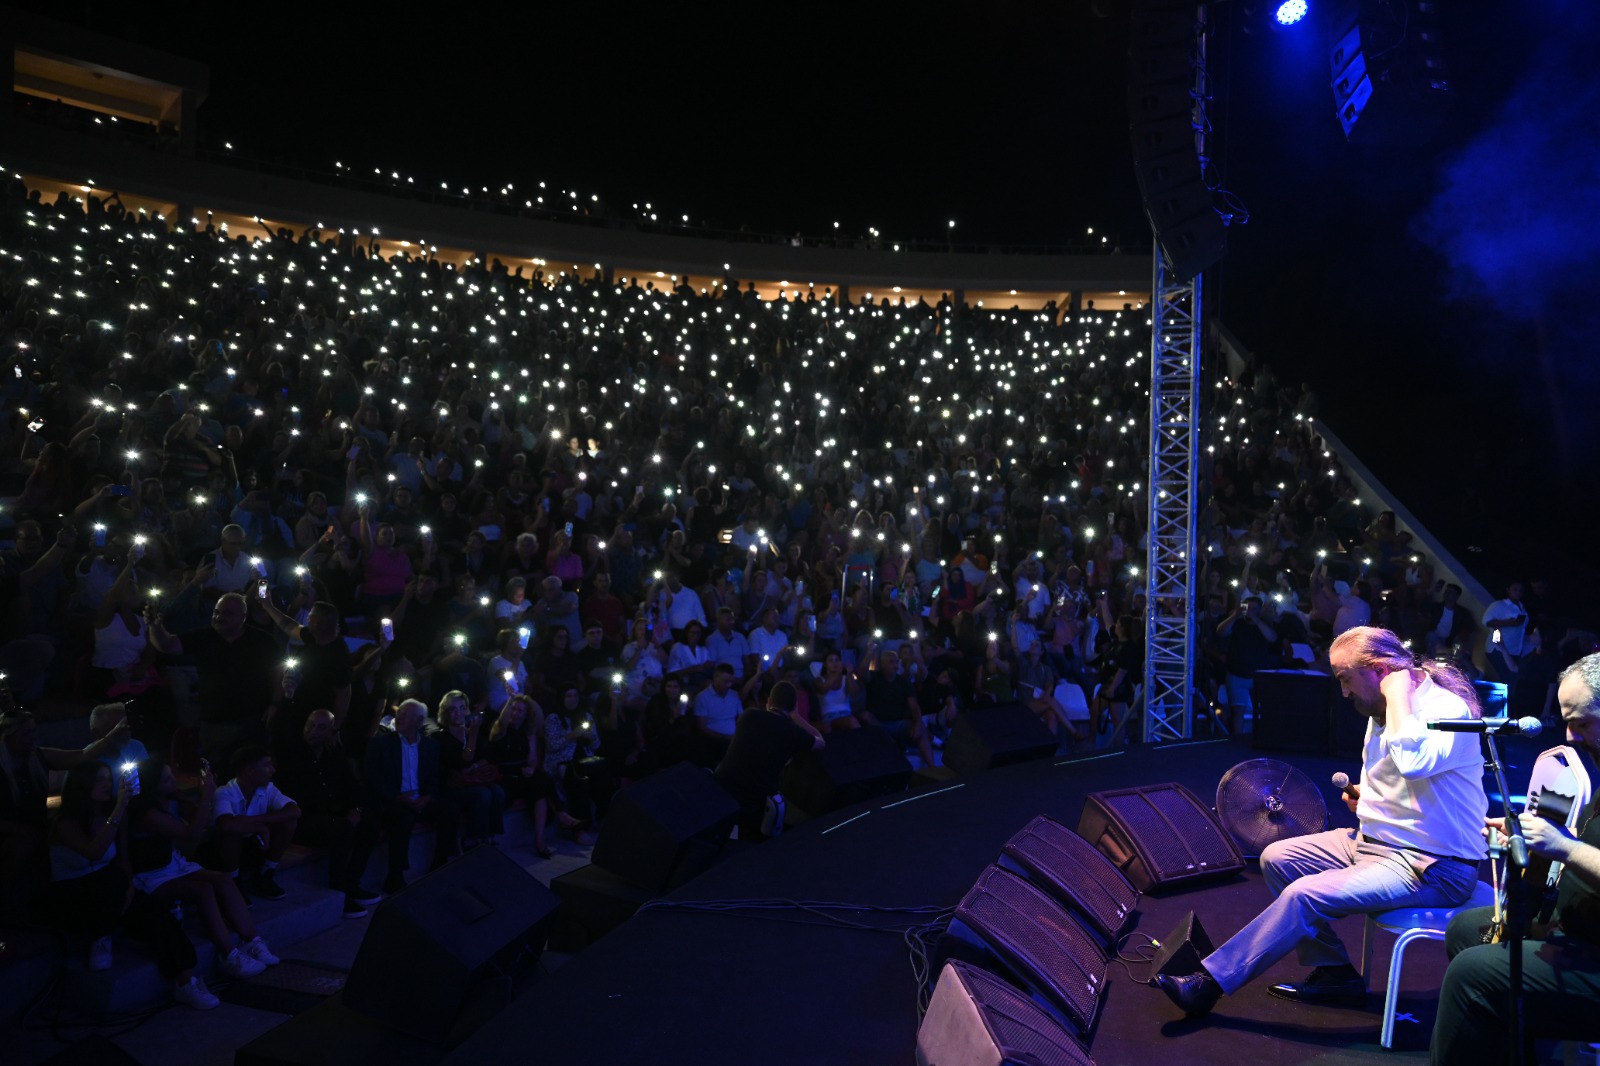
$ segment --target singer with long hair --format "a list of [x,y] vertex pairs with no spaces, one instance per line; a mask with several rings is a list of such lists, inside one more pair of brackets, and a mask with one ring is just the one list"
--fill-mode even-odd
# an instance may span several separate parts
[[1330,661],[1341,690],[1368,719],[1359,784],[1347,789],[1346,800],[1360,820],[1359,828],[1333,830],[1276,842],[1266,848],[1259,864],[1276,899],[1257,917],[1204,960],[1200,972],[1156,978],[1156,984],[1188,1016],[1207,1014],[1223,994],[1232,994],[1294,949],[1312,972],[1301,982],[1272,985],[1271,995],[1300,1002],[1361,1006],[1367,990],[1330,923],[1344,916],[1410,907],[1455,907],[1469,899],[1486,849],[1481,831],[1488,808],[1478,738],[1470,733],[1429,730],[1428,722],[1482,717],[1472,684],[1455,667],[1435,662],[1419,662],[1394,633],[1376,627],[1356,627],[1341,634],[1331,646]]

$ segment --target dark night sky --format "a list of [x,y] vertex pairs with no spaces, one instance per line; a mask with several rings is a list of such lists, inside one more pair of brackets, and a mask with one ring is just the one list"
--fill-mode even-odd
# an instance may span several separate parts
[[[553,10],[550,5],[467,5],[451,25],[395,7],[375,17],[367,5],[274,5],[146,22],[135,8],[94,3],[48,13],[211,63],[213,94],[201,114],[205,137],[250,155],[401,170],[423,180],[575,188],[623,204],[647,200],[695,219],[774,232],[881,229],[889,238],[942,238],[952,217],[961,241],[1062,244],[1093,226],[1135,248],[1149,242],[1133,176],[1125,106],[1127,10],[1100,20],[1076,3],[838,7],[824,19],[730,5],[633,11],[626,4]],[[1598,374],[1586,339],[1600,335],[1593,266],[1580,255],[1600,231],[1600,83],[1591,69],[1600,16],[1580,1],[1444,0],[1444,39],[1458,102],[1432,143],[1397,149],[1346,145],[1334,116],[1324,35],[1315,25],[1292,34],[1240,35],[1233,4],[1219,5],[1213,114],[1224,181],[1251,209],[1253,221],[1232,233],[1230,257],[1207,278],[1212,305],[1245,344],[1320,391],[1327,420],[1452,548],[1480,571],[1526,564],[1532,534],[1584,546],[1579,522],[1594,518],[1588,474],[1597,459],[1584,401]]]

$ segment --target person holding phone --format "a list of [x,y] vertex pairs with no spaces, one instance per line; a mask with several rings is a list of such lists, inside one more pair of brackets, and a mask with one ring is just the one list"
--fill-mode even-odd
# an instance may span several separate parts
[[152,944],[161,973],[172,983],[173,995],[179,1002],[197,1009],[211,1009],[220,1004],[195,974],[197,959],[193,945],[167,909],[135,889],[129,855],[127,818],[133,791],[132,775],[117,775],[106,765],[93,761],[70,769],[62,788],[61,805],[50,830],[51,891],[43,898],[46,921],[90,939],[88,970],[103,971],[112,968],[112,934],[120,929]]
[[197,675],[201,741],[208,758],[218,765],[229,765],[233,751],[243,744],[261,744],[266,738],[266,724],[276,711],[276,675],[282,658],[274,641],[263,631],[246,626],[248,607],[245,597],[235,592],[219,596],[212,608],[210,625],[176,635],[169,633],[159,612],[148,611],[147,639],[153,651],[163,655],[181,655],[192,661]]

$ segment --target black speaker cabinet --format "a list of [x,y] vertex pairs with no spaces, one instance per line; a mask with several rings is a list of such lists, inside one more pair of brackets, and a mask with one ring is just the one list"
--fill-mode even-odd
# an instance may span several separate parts
[[1069,1032],[1051,1015],[1012,986],[984,970],[958,961],[945,964],[918,1032],[916,1059],[919,1066],[1093,1066],[1093,1061]]
[[1140,893],[1102,852],[1069,828],[1043,814],[1032,821],[1003,846],[999,866],[1021,874],[1085,921],[1104,946],[1109,947],[1131,921]]
[[492,847],[479,847],[453,863],[431,873],[378,905],[342,993],[345,1005],[397,1031],[442,1046],[453,1046],[507,1003],[512,975],[537,960],[558,904],[556,896],[511,859]]
[[1021,705],[1013,703],[967,710],[958,716],[944,748],[944,765],[964,776],[972,776],[985,770],[1052,756],[1057,748],[1057,739],[1038,717]]
[[716,782],[706,770],[684,762],[661,771],[615,794],[593,850],[592,863],[651,892],[666,892],[702,872],[716,859],[741,810],[737,800]]
[[1253,694],[1254,711],[1252,745],[1255,749],[1316,754],[1333,754],[1334,740],[1332,720],[1336,683],[1330,675],[1309,671],[1275,670],[1258,672],[1255,676]]
[[1199,972],[1202,968],[1201,961],[1213,951],[1214,947],[1195,913],[1187,912],[1166,938],[1161,941],[1152,962],[1150,977],[1160,974],[1183,976]]
[[803,753],[792,760],[783,772],[781,790],[788,804],[813,817],[868,799],[904,790],[912,773],[911,765],[897,742],[881,727],[869,726],[853,730],[836,730],[830,733],[823,749]]
[[1079,920],[1035,886],[1010,871],[993,864],[988,866],[959,904],[936,953],[936,966],[954,958],[991,970],[1025,990],[1060,1019],[1076,1036],[1084,1037],[1091,1031],[1105,985],[1106,961],[1099,944]]
[[1087,797],[1077,832],[1103,853],[1141,893],[1154,888],[1171,888],[1237,874],[1245,865],[1236,845],[1211,812],[1193,793],[1176,782],[1093,793]]

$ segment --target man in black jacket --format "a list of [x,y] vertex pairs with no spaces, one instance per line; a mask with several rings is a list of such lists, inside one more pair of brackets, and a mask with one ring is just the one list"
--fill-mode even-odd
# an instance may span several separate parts
[[381,833],[381,819],[367,815],[361,805],[361,786],[341,746],[331,710],[320,709],[308,716],[300,742],[287,746],[277,758],[277,781],[287,794],[294,796],[302,812],[296,827],[294,842],[328,849],[330,887],[345,894],[344,914],[348,919],[366,915],[368,906],[382,897],[361,887],[360,880]]
[[[370,740],[364,756],[364,781],[368,796],[367,811],[389,831],[388,874],[383,887],[387,894],[404,888],[411,832],[419,818],[438,816],[440,784],[440,751],[437,741],[423,733],[422,727],[427,715],[426,705],[415,699],[403,701],[395,711],[393,732],[381,732]],[[453,818],[439,817],[434,865],[450,853]]]

